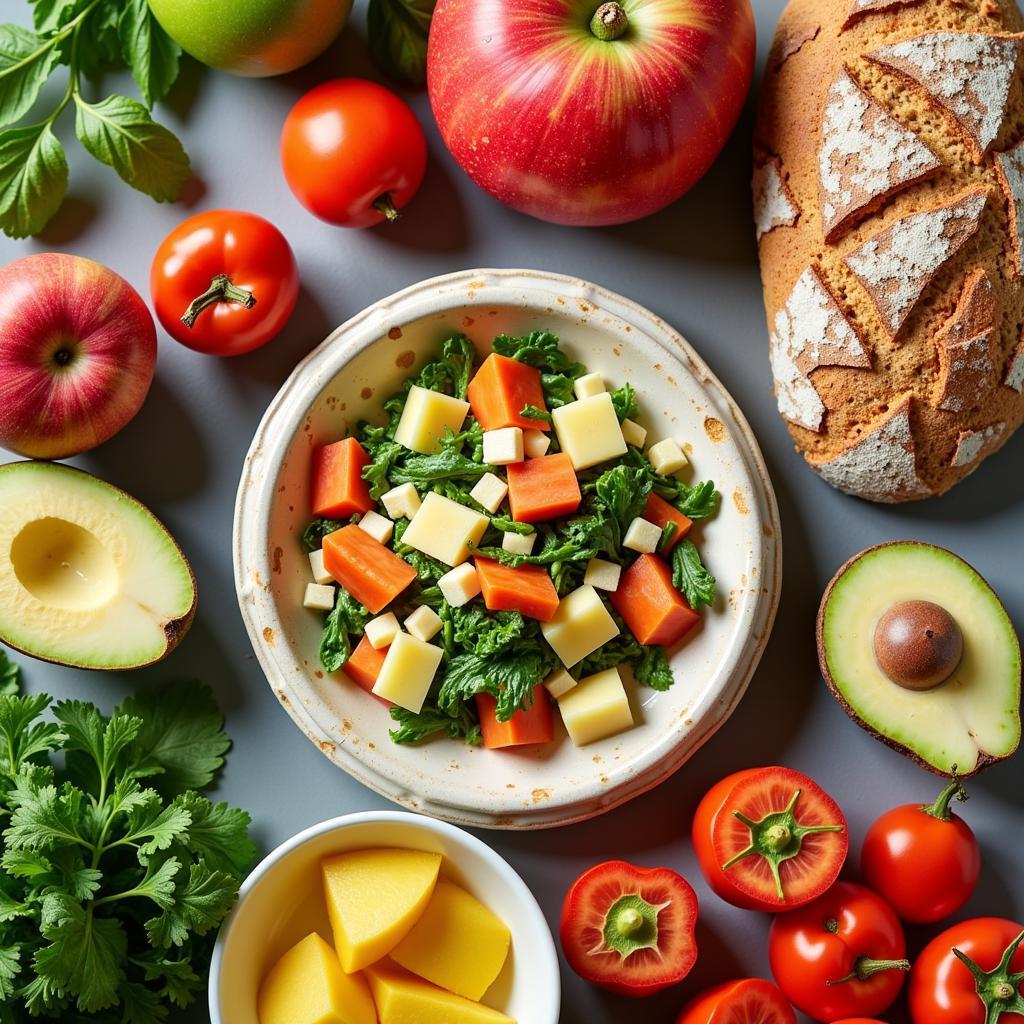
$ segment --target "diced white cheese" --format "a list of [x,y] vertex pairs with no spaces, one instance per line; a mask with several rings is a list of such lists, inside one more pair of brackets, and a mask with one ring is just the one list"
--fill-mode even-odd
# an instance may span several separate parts
[[556,671],[550,675],[544,680],[543,684],[547,689],[552,698],[558,699],[577,685],[577,682],[564,668]]
[[508,486],[501,478],[491,473],[486,473],[479,479],[470,492],[470,496],[482,506],[492,513],[496,513],[508,491]]
[[478,577],[474,567],[469,563],[463,563],[439,578],[438,585],[445,600],[453,607],[462,606],[479,594],[481,589]]
[[577,399],[589,398],[602,393],[606,391],[605,385],[603,379],[599,373],[590,373],[577,378],[574,382],[574,392]]
[[399,632],[391,643],[373,688],[373,693],[397,705],[418,714],[430,688],[443,655],[441,648],[418,639],[407,633]]
[[370,644],[376,651],[389,646],[401,631],[400,625],[397,618],[393,612],[389,612],[368,621],[364,629],[365,634]]
[[303,604],[305,608],[328,612],[334,608],[336,589],[333,585],[324,585],[316,583],[307,583],[305,590]]
[[469,544],[477,545],[490,523],[489,517],[431,491],[426,497],[402,537],[402,542],[430,556],[451,566],[458,566],[469,557]]
[[365,532],[382,544],[387,544],[392,537],[394,524],[391,520],[371,510],[363,514],[357,525]]
[[618,669],[613,668],[579,680],[578,684],[559,698],[558,702],[563,721],[575,746],[582,746],[613,735],[631,727],[634,723],[628,699]]
[[548,643],[566,667],[570,668],[619,634],[619,628],[598,595],[593,586],[584,585],[562,598],[553,618],[548,623],[541,623],[541,630]]
[[656,550],[662,534],[662,529],[653,523],[641,517],[636,517],[630,523],[622,542],[624,547],[642,553],[652,553]]
[[562,451],[568,454],[575,470],[580,471],[600,463],[626,454],[627,449],[610,394],[603,393],[569,403],[553,411],[552,418]]
[[384,493],[380,499],[390,517],[394,520],[404,517],[411,520],[420,508],[421,501],[415,487],[412,483],[404,483]]
[[430,454],[440,450],[440,439],[447,429],[457,433],[461,428],[470,408],[468,402],[434,391],[413,385],[410,389],[395,435],[395,441],[417,453]]
[[671,438],[666,438],[651,446],[647,452],[647,457],[655,471],[662,475],[671,475],[688,465],[688,460],[677,441]]
[[621,566],[615,563],[598,558],[591,558],[587,564],[584,577],[584,584],[600,589],[613,592],[618,588],[621,572]]
[[334,582],[333,578],[326,570],[324,566],[323,553],[322,549],[318,549],[309,553],[309,559],[313,578],[315,583],[320,584],[330,584]]
[[528,555],[532,553],[537,535],[535,532],[524,534],[509,532],[504,532],[502,542],[502,548],[507,551],[516,554]]
[[492,465],[506,465],[524,461],[524,447],[523,430],[519,427],[506,427],[483,432],[483,461]]
[[524,454],[530,458],[539,458],[546,454],[551,444],[551,439],[548,433],[534,428],[528,428],[523,431],[524,447]]
[[637,448],[642,448],[646,441],[647,434],[647,430],[632,420],[627,418],[622,422],[621,427],[622,433],[626,444]]
[[425,642],[429,641],[438,633],[442,626],[442,621],[432,608],[426,605],[420,605],[406,619],[404,623],[405,629],[414,637]]

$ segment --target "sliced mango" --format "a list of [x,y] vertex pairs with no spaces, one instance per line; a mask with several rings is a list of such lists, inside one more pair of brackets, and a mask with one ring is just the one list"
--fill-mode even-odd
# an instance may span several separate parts
[[498,975],[507,957],[510,943],[510,931],[502,921],[470,893],[449,881],[440,879],[421,917],[406,936],[390,953],[391,959],[414,974],[466,998],[479,1001]]
[[316,933],[311,933],[282,956],[263,980],[258,997],[258,1024],[376,1024],[377,1018],[373,1000],[364,977],[358,974],[348,975],[343,972],[333,949]]
[[437,987],[409,973],[389,962],[385,961],[367,970],[366,974],[377,1009],[380,1024],[516,1024],[513,1019],[500,1012]]
[[442,855],[417,850],[380,848],[347,852],[327,858],[321,864],[329,917],[333,931],[335,948],[343,970],[348,973],[359,971],[383,957],[406,935],[420,917],[434,891]]

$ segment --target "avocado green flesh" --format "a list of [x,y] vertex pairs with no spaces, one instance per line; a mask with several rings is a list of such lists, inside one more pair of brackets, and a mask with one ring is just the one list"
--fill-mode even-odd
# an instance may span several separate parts
[[168,532],[145,507],[126,494],[96,478],[55,463],[22,462],[0,467],[0,640],[31,655],[64,664],[96,669],[118,669],[146,665],[162,657],[189,623],[196,596],[191,569]]
[[[895,544],[873,549],[854,562],[834,584],[824,609],[823,634],[825,660],[833,685],[861,724],[877,734],[891,739],[939,772],[968,774],[985,761],[1008,756],[1020,741],[1020,648],[1011,621],[990,587],[969,565],[947,551],[922,544]],[[959,624],[964,640],[964,656],[950,679],[930,691],[909,691],[887,679],[875,660],[873,641],[875,626],[888,607],[913,598],[931,601],[944,607]]]

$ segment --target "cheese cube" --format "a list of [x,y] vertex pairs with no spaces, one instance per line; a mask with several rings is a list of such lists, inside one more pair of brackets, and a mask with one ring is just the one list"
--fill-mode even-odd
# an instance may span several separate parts
[[442,621],[432,608],[426,605],[420,605],[406,619],[404,623],[406,630],[414,637],[425,642],[429,641],[438,633],[442,626]]
[[443,656],[443,648],[428,643],[403,632],[398,632],[390,646],[372,691],[376,695],[414,713],[419,713],[425,700]]
[[453,607],[462,606],[479,594],[481,589],[478,577],[474,567],[468,563],[463,563],[438,579],[438,585],[445,600]]
[[309,559],[313,578],[315,583],[320,584],[330,584],[334,582],[333,578],[326,570],[324,566],[323,553],[322,549],[318,549],[309,553]]
[[567,404],[553,411],[552,416],[554,425],[562,451],[568,454],[576,471],[580,471],[600,463],[626,454],[627,449],[610,394],[603,393]]
[[492,513],[496,513],[508,491],[508,485],[493,473],[486,473],[478,481],[470,492],[470,496],[482,506]]
[[541,623],[541,630],[548,643],[566,667],[570,668],[619,634],[619,628],[592,585],[584,585],[562,598],[553,618],[548,623]]
[[573,389],[577,399],[583,399],[595,396],[606,391],[605,385],[603,379],[599,373],[591,373],[580,377],[574,381]]
[[652,553],[656,550],[662,534],[662,529],[653,523],[641,517],[637,517],[632,520],[623,539],[623,546],[632,550],[642,553]]
[[420,507],[421,501],[415,487],[412,483],[405,483],[394,488],[383,494],[380,499],[390,517],[394,520],[400,518],[412,519]]
[[401,630],[398,620],[393,612],[389,612],[368,621],[364,629],[365,634],[371,646],[376,650],[380,650],[390,645]]
[[509,532],[504,532],[502,542],[502,548],[507,551],[516,554],[531,555],[537,536],[535,532],[524,534]]
[[666,438],[651,446],[647,452],[647,457],[655,471],[662,475],[670,475],[674,473],[688,465],[688,459],[677,442],[671,438]]
[[402,537],[402,542],[450,566],[458,566],[470,556],[469,545],[477,545],[491,522],[488,517],[432,491],[426,497]]
[[524,453],[528,458],[538,458],[543,456],[549,449],[551,442],[549,434],[538,429],[529,428],[523,431]]
[[365,513],[358,522],[358,526],[381,544],[386,544],[391,540],[394,525],[392,521],[372,510]]
[[598,558],[591,558],[587,564],[584,577],[584,584],[600,589],[613,592],[618,588],[622,568],[618,564]]
[[447,429],[457,433],[461,428],[470,408],[469,402],[414,385],[410,389],[395,435],[395,441],[413,451],[424,454],[432,454],[440,450],[440,439]]
[[316,583],[307,583],[305,590],[303,604],[305,608],[323,611],[330,611],[334,608],[336,588],[332,585],[324,585]]
[[581,679],[575,687],[559,698],[558,702],[563,721],[574,744],[580,746],[608,737],[631,727],[634,723],[627,695],[617,668],[613,668]]
[[577,685],[577,681],[564,668],[556,671],[550,675],[544,680],[543,684],[553,698],[558,699]]
[[483,432],[483,458],[485,462],[494,465],[506,465],[524,461],[524,445],[523,432],[520,427],[506,427]]
[[642,448],[646,441],[647,434],[647,430],[632,420],[627,418],[622,422],[621,427],[622,433],[626,444],[638,448]]

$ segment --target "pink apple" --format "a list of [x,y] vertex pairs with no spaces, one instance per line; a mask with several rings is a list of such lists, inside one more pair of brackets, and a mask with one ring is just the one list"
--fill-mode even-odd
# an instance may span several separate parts
[[138,412],[148,392],[154,373],[157,345],[154,321],[139,294],[120,276],[96,262],[73,255],[50,253],[26,256],[0,268],[0,447],[34,458],[61,459],[92,449],[112,437]]

